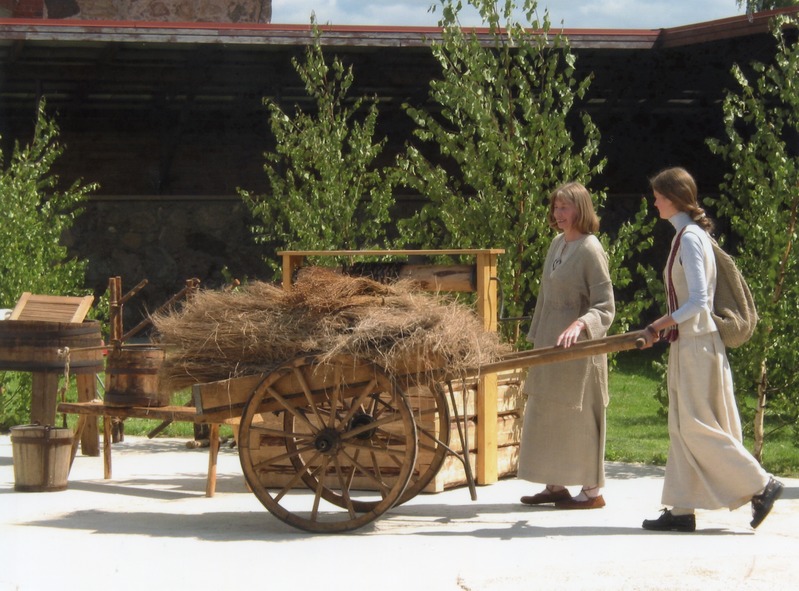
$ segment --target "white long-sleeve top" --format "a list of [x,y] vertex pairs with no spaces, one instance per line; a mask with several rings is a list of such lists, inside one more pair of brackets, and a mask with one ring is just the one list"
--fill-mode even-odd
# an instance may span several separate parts
[[[672,318],[679,324],[698,314],[709,305],[708,282],[705,272],[705,266],[704,262],[705,250],[700,237],[694,232],[687,231],[682,234],[679,255],[684,270],[688,291],[688,298],[672,314]],[[667,220],[674,226],[677,233],[689,225],[696,225],[688,214],[684,212],[679,212]]]

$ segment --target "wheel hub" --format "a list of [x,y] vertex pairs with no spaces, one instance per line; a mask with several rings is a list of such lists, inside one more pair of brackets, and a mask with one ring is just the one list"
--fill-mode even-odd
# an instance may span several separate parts
[[[368,425],[374,422],[374,418],[369,414],[361,412],[355,415],[350,421],[349,428],[351,430]],[[373,435],[376,429],[372,428],[373,429],[366,429],[355,436],[357,439],[366,440],[370,439]]]
[[320,452],[329,454],[334,452],[340,444],[340,438],[336,430],[331,428],[326,428],[319,432],[314,441],[315,449]]

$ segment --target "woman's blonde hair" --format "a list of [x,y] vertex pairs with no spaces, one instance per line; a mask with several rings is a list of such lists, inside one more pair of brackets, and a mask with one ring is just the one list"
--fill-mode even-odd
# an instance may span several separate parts
[[555,203],[558,199],[570,203],[575,206],[578,212],[578,216],[575,225],[575,229],[581,233],[586,234],[593,234],[597,232],[599,228],[599,219],[595,211],[591,196],[587,189],[579,182],[569,182],[559,187],[552,192],[549,197],[549,203],[548,222],[551,227],[557,229],[557,223],[554,217],[554,211]]
[[689,214],[694,221],[709,233],[713,230],[714,225],[712,220],[708,218],[704,210],[698,203],[698,190],[694,179],[688,171],[680,167],[671,167],[663,170],[649,180],[652,191],[656,191],[671,201],[678,210]]

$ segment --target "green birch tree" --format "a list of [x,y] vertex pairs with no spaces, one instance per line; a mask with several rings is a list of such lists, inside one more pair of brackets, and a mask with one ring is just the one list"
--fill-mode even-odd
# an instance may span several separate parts
[[[709,148],[725,160],[729,170],[721,187],[721,194],[715,204],[719,215],[729,220],[731,230],[738,242],[737,261],[751,287],[760,318],[757,330],[752,340],[742,348],[730,352],[736,372],[736,391],[755,403],[754,415],[755,457],[761,459],[766,434],[764,418],[767,410],[774,419],[776,427],[792,426],[799,437],[799,376],[795,370],[799,365],[799,349],[796,345],[796,320],[799,316],[799,259],[797,255],[797,216],[799,212],[799,44],[796,40],[797,19],[774,19],[772,27],[777,49],[774,61],[768,64],[755,62],[749,78],[737,64],[731,71],[737,83],[737,90],[728,92],[723,105],[726,139],[708,139]],[[790,43],[785,31],[792,31]]]
[[[528,24],[516,22],[513,16],[518,7],[514,1],[472,0],[468,3],[478,10],[489,31],[489,43],[482,41],[473,30],[459,26],[460,1],[441,0],[442,41],[432,44],[433,55],[441,67],[441,77],[430,82],[430,108],[405,107],[416,126],[413,142],[399,160],[400,182],[425,197],[428,202],[413,216],[398,223],[403,246],[434,248],[504,248],[507,253],[499,258],[499,276],[509,316],[530,314],[539,287],[540,273],[553,233],[547,224],[548,194],[563,182],[575,180],[589,186],[592,178],[603,169],[605,161],[598,156],[600,133],[588,114],[576,112],[575,103],[586,95],[592,76],[577,79],[576,58],[563,34],[551,32],[548,12],[539,20],[536,1],[526,0],[522,8]],[[604,236],[616,288],[629,286],[634,273],[623,264],[624,259],[652,243],[639,237],[646,218],[646,205],[643,201],[636,218],[624,226],[612,245]],[[631,325],[651,300],[647,294],[639,294],[619,309],[617,330]],[[604,190],[592,191],[599,209],[606,198]],[[571,135],[574,128],[579,129],[579,138]]]
[[[312,250],[378,248],[385,246],[386,228],[394,201],[389,174],[375,163],[384,148],[385,139],[375,140],[378,112],[376,99],[350,98],[349,91],[354,79],[353,71],[336,58],[328,63],[323,54],[319,29],[314,21],[314,42],[305,50],[305,62],[294,59],[292,63],[316,109],[305,113],[297,105],[293,114],[286,113],[276,100],[265,99],[276,144],[274,151],[265,154],[265,170],[271,191],[268,195],[258,195],[239,189],[240,194],[258,222],[253,228],[256,241],[277,249]],[[264,258],[278,277],[281,265],[271,254]]]
[[[59,188],[59,177],[51,172],[53,165],[66,149],[58,140],[59,130],[55,120],[46,116],[44,100],[38,105],[36,126],[31,140],[26,146],[15,142],[10,159],[0,151],[0,208],[3,212],[2,232],[0,232],[0,307],[12,307],[24,292],[60,295],[86,295],[85,276],[87,261],[73,258],[61,241],[61,237],[74,223],[83,210],[83,205],[90,192],[96,189],[96,184],[83,185],[79,179],[65,189]],[[10,372],[0,372],[0,425],[9,426],[28,420],[30,407],[30,386],[29,375]]]

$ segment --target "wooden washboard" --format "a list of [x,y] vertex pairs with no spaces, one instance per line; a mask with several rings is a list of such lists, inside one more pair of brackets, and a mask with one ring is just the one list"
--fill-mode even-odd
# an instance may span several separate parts
[[7,320],[42,321],[69,323],[82,323],[94,300],[94,296],[64,296],[38,295],[28,292],[24,292]]

